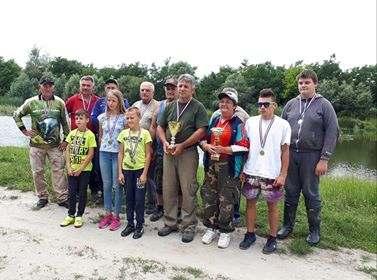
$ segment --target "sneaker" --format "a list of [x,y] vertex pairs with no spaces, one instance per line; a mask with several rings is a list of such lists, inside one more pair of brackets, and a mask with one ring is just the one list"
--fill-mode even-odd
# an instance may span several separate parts
[[75,218],[68,215],[69,216],[66,216],[62,222],[60,224],[61,227],[65,227],[69,225],[74,224],[75,220]]
[[79,228],[83,226],[83,221],[82,217],[78,216],[76,216],[74,220],[74,226],[75,228]]
[[166,236],[173,232],[176,232],[177,230],[177,228],[171,227],[165,225],[164,227],[158,230],[158,235],[162,237]]
[[164,214],[163,211],[157,209],[150,217],[150,221],[153,222],[157,221],[161,218],[162,218]]
[[276,251],[277,247],[277,243],[276,238],[277,237],[269,236],[266,243],[263,248],[262,252],[265,254],[270,254]]
[[202,239],[202,243],[206,244],[207,245],[208,245],[216,238],[217,234],[216,230],[210,228],[209,227],[203,236]]
[[182,234],[182,242],[187,243],[191,242],[192,241],[193,241],[195,235],[195,231],[191,229],[185,229]]
[[139,227],[141,228],[136,228],[136,229],[133,235],[133,239],[137,239],[141,238],[144,232],[144,231],[143,227]]
[[46,199],[39,199],[35,206],[33,206],[33,210],[39,210],[44,207],[48,204],[48,200]]
[[243,241],[239,244],[239,248],[243,250],[245,250],[249,248],[256,240],[256,236],[254,232],[251,233],[247,232],[244,237]]
[[98,225],[99,229],[103,229],[107,227],[111,224],[113,219],[113,216],[110,212],[109,214],[105,215],[100,221]]
[[135,229],[133,225],[128,224],[125,229],[121,232],[121,236],[124,237],[128,236],[129,235],[133,232],[135,231]]
[[145,214],[149,215],[153,214],[156,210],[154,206],[148,206],[147,208],[146,206],[145,213]]
[[68,209],[69,207],[69,203],[67,199],[66,201],[60,202],[58,204],[59,206],[64,207]]
[[115,231],[120,228],[121,224],[120,219],[121,218],[117,217],[114,216],[109,227],[110,232],[111,231]]
[[230,243],[230,234],[228,233],[220,233],[220,236],[218,242],[218,247],[224,249],[228,247]]

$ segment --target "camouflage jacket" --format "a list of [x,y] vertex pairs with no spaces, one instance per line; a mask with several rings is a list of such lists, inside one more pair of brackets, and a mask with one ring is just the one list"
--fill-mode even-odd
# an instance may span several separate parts
[[30,146],[35,147],[57,147],[61,142],[61,126],[63,130],[63,140],[69,134],[69,128],[67,118],[67,114],[64,101],[60,98],[54,95],[51,100],[46,101],[41,98],[41,94],[25,100],[22,106],[15,111],[13,117],[18,127],[22,132],[25,128],[22,117],[29,115],[31,116],[31,129],[37,132],[37,135],[30,139]]

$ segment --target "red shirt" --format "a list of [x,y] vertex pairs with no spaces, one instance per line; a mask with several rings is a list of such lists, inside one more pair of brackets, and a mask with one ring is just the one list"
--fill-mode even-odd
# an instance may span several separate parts
[[[66,108],[68,113],[70,117],[71,126],[71,130],[76,129],[77,127],[75,123],[75,112],[78,110],[83,109],[87,110],[91,115],[92,112],[96,102],[99,98],[99,97],[93,94],[92,94],[90,99],[89,102],[82,99],[82,94],[80,93],[76,93],[76,94],[72,96],[66,100]],[[92,128],[91,122],[89,121],[88,125],[88,128],[93,131],[93,126]],[[89,120],[91,119],[89,115]]]
[[[231,138],[231,133],[232,133],[230,124],[228,120],[223,121],[220,119],[217,124],[216,127],[220,127],[223,128],[223,131],[220,137],[219,138],[219,143],[215,143],[215,138],[213,133],[211,133],[210,143],[213,145],[219,145],[225,147],[226,147],[230,146]],[[226,159],[230,157],[230,155],[225,154],[221,154],[220,157],[222,159]]]

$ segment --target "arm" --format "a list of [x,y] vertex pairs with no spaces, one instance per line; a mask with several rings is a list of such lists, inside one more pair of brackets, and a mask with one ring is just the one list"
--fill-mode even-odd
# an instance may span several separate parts
[[164,128],[158,125],[157,128],[157,136],[158,136],[160,140],[163,145],[163,149],[165,153],[168,153],[170,143],[166,140],[166,136]]
[[60,150],[64,151],[66,148],[68,143],[65,140],[68,135],[70,131],[69,125],[68,122],[68,115],[64,102],[62,102],[62,106],[60,112],[60,116],[61,124],[63,131],[63,138],[64,140],[60,143],[59,148]]
[[123,172],[122,166],[124,154],[124,145],[123,143],[119,143],[118,163],[118,180],[120,184],[124,184],[125,182]]
[[26,128],[22,120],[22,117],[30,114],[30,108],[28,100],[26,100],[23,105],[16,110],[13,115],[13,117],[15,121],[17,126],[24,135],[28,137],[33,137],[38,133],[32,129],[28,130]]
[[140,177],[140,182],[141,184],[145,184],[147,180],[148,169],[149,169],[152,153],[151,142],[147,143],[146,144],[146,149],[145,153],[146,159],[145,165],[142,173]]
[[103,131],[102,126],[97,127],[99,128],[98,133],[98,147],[100,147],[102,141]]
[[283,144],[281,147],[281,168],[279,176],[276,178],[273,184],[275,186],[280,188],[280,187],[284,186],[288,171],[289,161],[289,145],[287,144]]
[[69,176],[73,176],[73,172],[70,165],[70,152],[71,146],[72,145],[68,144],[65,152],[65,158],[67,173]]
[[175,156],[180,155],[184,150],[184,149],[193,145],[197,143],[204,137],[206,132],[206,128],[204,127],[200,127],[202,128],[199,128],[187,139],[183,142],[175,145],[175,148],[171,155]]

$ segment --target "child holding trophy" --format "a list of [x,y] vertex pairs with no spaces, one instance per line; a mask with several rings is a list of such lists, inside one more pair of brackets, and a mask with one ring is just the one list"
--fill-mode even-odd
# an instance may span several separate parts
[[237,93],[235,89],[231,88],[225,88],[218,96],[221,115],[212,119],[208,128],[206,140],[201,141],[201,147],[205,152],[204,165],[206,173],[204,182],[201,193],[204,204],[204,215],[203,224],[208,228],[202,239],[203,244],[210,244],[217,236],[219,231],[221,233],[218,242],[218,248],[227,248],[230,242],[230,234],[234,229],[232,222],[234,206],[240,195],[240,185],[239,176],[241,172],[245,155],[248,150],[249,144],[244,132],[242,120],[234,114],[238,101]]
[[[125,184],[127,225],[125,229],[120,233],[124,237],[133,233],[133,238],[137,239],[143,236],[144,231],[143,227],[144,223],[145,184],[147,179],[148,170],[151,159],[151,146],[152,140],[149,131],[140,127],[140,123],[141,115],[139,109],[135,107],[131,107],[126,112],[126,120],[129,128],[122,131],[119,135],[117,139],[119,143],[118,170],[119,181],[121,184]],[[136,228],[134,220],[136,212]]]

